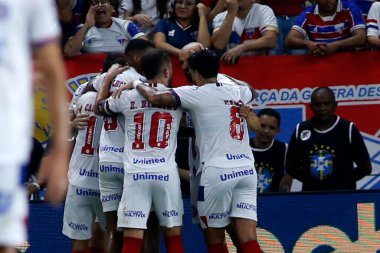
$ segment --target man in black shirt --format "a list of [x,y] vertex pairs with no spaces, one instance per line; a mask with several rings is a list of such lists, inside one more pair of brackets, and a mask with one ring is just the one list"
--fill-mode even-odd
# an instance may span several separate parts
[[[337,103],[333,91],[327,87],[321,87],[314,90],[311,96],[311,101],[310,108],[313,113],[313,117],[297,125],[289,143],[286,161],[286,170],[288,174],[304,183],[301,190],[306,191],[335,190],[352,190],[356,189],[356,182],[371,173],[372,169],[369,154],[362,137],[354,123],[343,119],[335,114]],[[353,167],[355,162],[357,167]]]

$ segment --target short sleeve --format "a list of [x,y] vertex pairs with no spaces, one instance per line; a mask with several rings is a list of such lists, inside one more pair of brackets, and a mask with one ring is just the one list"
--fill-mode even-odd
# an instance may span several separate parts
[[125,11],[132,12],[134,11],[134,7],[133,2],[132,0],[122,0],[120,4],[120,8]]
[[[307,11],[311,11],[307,9],[306,9],[298,16],[293,26],[292,25],[292,30],[295,30],[303,34],[304,38],[307,38],[307,30],[306,32],[305,27],[307,23]],[[309,6],[308,8],[310,8]]]
[[133,40],[134,39],[135,39],[141,36],[145,35],[144,32],[141,31],[135,23],[131,21],[127,21],[127,27],[126,29],[129,34]]
[[92,84],[94,89],[94,90],[98,92],[100,89],[102,85],[104,78],[106,74],[107,73],[103,73],[103,74],[96,76]]
[[167,25],[168,21],[165,19],[161,19],[157,24],[155,30],[155,32],[160,32],[166,35],[168,34],[168,23]]
[[357,5],[352,4],[352,5],[350,9],[352,15],[353,21],[353,25],[350,30],[351,34],[352,33],[358,29],[364,29],[366,28],[364,19],[361,11]]
[[252,91],[249,87],[243,86],[236,86],[240,88],[241,97],[241,101],[242,100],[244,104],[247,104],[252,102],[254,98],[252,92]]
[[112,97],[110,97],[106,100],[107,102],[108,107],[112,112],[117,113],[121,112],[121,98],[115,98],[111,96]]
[[367,148],[365,144],[362,136],[360,132],[356,126],[352,123],[351,128],[351,135],[350,133],[351,139],[351,146],[354,150],[353,149],[352,153],[354,157],[353,161],[358,162],[369,161],[370,159],[370,157]]
[[215,31],[220,28],[220,27],[223,23],[226,17],[227,12],[223,12],[221,13],[220,13],[214,17],[213,22],[213,31]]
[[369,11],[367,18],[367,36],[372,36],[379,37],[380,33],[379,32],[380,11],[380,3],[378,2],[374,2],[376,3],[373,3]]
[[36,1],[33,1],[33,4],[30,4],[31,11],[28,13],[29,17],[29,27],[30,37],[32,42],[34,46],[40,46],[55,40],[60,36],[60,27],[58,22],[57,11],[55,7],[55,1],[49,0],[40,0]]
[[263,5],[264,7],[262,11],[262,17],[260,21],[260,32],[263,33],[268,30],[274,30],[278,32],[278,26],[277,21],[275,15],[273,11],[270,7]]
[[192,108],[192,109],[199,104],[199,96],[201,95],[198,91],[198,87],[196,86],[180,86],[182,87],[175,88],[171,90],[172,94],[176,97],[177,102],[177,106],[180,106],[186,109]]

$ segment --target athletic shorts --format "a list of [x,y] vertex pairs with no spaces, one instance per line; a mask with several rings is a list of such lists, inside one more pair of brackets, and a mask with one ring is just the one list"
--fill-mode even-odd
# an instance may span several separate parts
[[100,196],[102,204],[103,210],[104,212],[117,211],[121,198],[123,190],[124,172],[123,163],[100,162],[99,165],[99,178]]
[[227,226],[230,222],[230,217],[235,217],[244,218],[257,221],[257,204],[256,200],[257,194],[257,175],[254,167],[245,167],[226,169],[222,168],[208,167],[203,169],[198,194],[198,209],[202,228],[212,227],[213,228],[221,228]]
[[26,169],[21,166],[9,164],[0,164],[0,171],[1,175],[0,180],[0,245],[3,246],[11,247],[19,243],[25,242],[27,238],[27,232],[26,222],[28,214],[28,207],[27,198],[24,185],[22,183],[22,177],[21,179],[22,171]]
[[147,229],[146,223],[153,204],[160,226],[170,228],[176,226],[182,226],[183,210],[183,203],[181,193],[179,176],[177,169],[158,173],[126,173],[125,175],[124,190],[118,211],[118,227],[125,228]]
[[63,222],[63,234],[71,239],[78,240],[87,240],[91,238],[92,225],[97,217],[102,228],[105,229],[105,219],[102,208],[102,205],[100,201],[100,193],[98,190],[94,190],[83,188],[77,187],[70,184],[68,190],[65,204]]

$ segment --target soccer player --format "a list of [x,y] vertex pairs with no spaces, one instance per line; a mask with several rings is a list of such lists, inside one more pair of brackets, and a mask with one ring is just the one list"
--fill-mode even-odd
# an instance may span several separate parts
[[88,114],[88,119],[87,124],[83,130],[79,130],[76,138],[76,142],[71,157],[68,176],[69,180],[69,187],[66,199],[63,223],[63,234],[72,239],[72,253],[83,253],[87,252],[91,236],[92,226],[97,216],[100,222],[105,228],[105,220],[100,199],[98,169],[98,164],[99,158],[97,149],[99,141],[102,125],[102,117],[95,115],[93,111],[96,96],[96,92],[87,92],[79,97],[77,104],[79,109],[75,114]]
[[[182,113],[176,106],[164,107],[156,107],[144,99],[136,90],[122,92],[119,98],[110,98],[105,101],[103,99],[107,98],[108,87],[103,85],[98,95],[100,99],[98,109],[100,113],[112,114],[121,112],[125,117],[126,132],[125,137],[124,170],[125,168],[124,189],[121,202],[118,211],[118,227],[124,228],[124,241],[122,253],[140,253],[142,247],[144,231],[147,227],[147,220],[153,204],[155,212],[164,231],[167,253],[179,253],[184,252],[181,235],[183,208],[177,165],[175,161],[175,153],[177,142],[177,134]],[[148,85],[153,86],[159,90],[167,90],[171,83],[172,73],[170,58],[164,50],[154,49],[144,54],[141,60],[141,66]]]
[[[102,132],[100,143],[99,166],[99,179],[101,198],[104,212],[106,216],[107,226],[106,225],[107,248],[109,252],[114,253],[118,252],[119,233],[117,231],[117,212],[123,191],[124,173],[123,161],[125,132],[124,128],[124,116],[121,114],[115,114],[111,115],[104,115],[104,125]],[[140,79],[146,79],[141,75],[140,60],[142,55],[146,52],[154,48],[154,46],[150,41],[139,39],[134,39],[127,45],[126,52],[126,56],[129,66],[121,69],[116,77],[112,75],[111,79],[105,72],[98,80],[94,82],[93,86],[95,90],[99,91],[104,84],[109,86],[108,96],[128,83]],[[159,240],[154,234],[159,234],[153,230],[147,239],[149,243],[145,241],[144,248],[147,252],[155,252],[158,250]],[[99,92],[96,100],[95,113],[99,107],[97,105],[100,100],[100,94]],[[154,226],[154,216],[149,221],[149,225]]]
[[219,58],[215,52],[208,50],[200,50],[189,57],[188,61],[193,82],[196,86],[184,86],[168,91],[156,91],[152,88],[141,84],[133,84],[137,89],[150,103],[165,106],[180,106],[190,112],[195,129],[197,146],[199,150],[199,157],[202,173],[198,197],[198,205],[201,224],[204,229],[209,253],[219,253],[229,252],[225,243],[225,227],[234,222],[236,226],[237,234],[243,253],[260,252],[260,247],[257,241],[256,228],[257,215],[256,210],[256,191],[257,177],[253,163],[254,159],[249,146],[249,139],[246,121],[239,116],[239,105],[251,103],[255,96],[255,92],[248,87],[224,85],[216,80],[219,69]]
[[33,119],[32,110],[32,50],[35,59],[47,81],[46,86],[48,94],[49,107],[55,134],[53,138],[54,144],[51,154],[54,158],[48,174],[48,186],[47,199],[57,202],[64,200],[67,184],[66,176],[68,165],[69,146],[67,142],[69,131],[67,124],[69,120],[66,109],[65,82],[64,66],[58,41],[60,33],[53,1],[44,0],[29,2],[18,0],[2,0],[0,4],[1,13],[0,18],[1,25],[0,40],[0,63],[1,107],[0,118],[3,126],[0,132],[0,169],[1,173],[0,182],[0,195],[2,200],[0,204],[0,252],[15,252],[12,246],[18,242],[26,240],[25,220],[27,215],[27,200],[21,178],[22,168],[27,162],[31,146],[32,126]]

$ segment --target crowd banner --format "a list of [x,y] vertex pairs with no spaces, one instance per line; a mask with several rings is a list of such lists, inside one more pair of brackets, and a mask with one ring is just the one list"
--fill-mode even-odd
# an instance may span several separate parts
[[[310,117],[310,111],[308,107],[312,90],[316,87],[323,86],[328,86],[332,88],[339,104],[337,112],[340,116],[354,122],[360,130],[369,150],[374,170],[373,175],[365,178],[359,182],[358,188],[365,189],[380,189],[380,73],[378,66],[380,55],[380,51],[361,51],[363,52],[339,53],[324,57],[315,57],[311,55],[277,56],[261,56],[241,57],[237,65],[228,65],[222,64],[220,72],[249,83],[257,90],[258,94],[255,104],[258,110],[265,107],[271,107],[277,109],[282,116],[281,131],[277,138],[287,143],[296,125],[296,124]],[[66,64],[68,75],[67,87],[69,96],[74,92],[77,86],[95,76],[101,70],[105,55],[98,54],[94,55],[83,55],[66,60]],[[188,84],[177,58],[173,56],[173,86],[176,87]]]
[[[352,253],[371,253],[380,252],[380,232],[379,228],[380,202],[380,192],[376,190],[367,190],[365,191],[325,193],[299,193],[277,194],[264,194],[258,196],[258,239],[262,249],[266,253],[324,253],[329,252]],[[65,253],[70,252],[71,242],[68,238],[62,235],[63,206],[50,206],[45,203],[32,203],[30,207],[29,232],[29,241],[30,247],[26,253]],[[192,224],[190,199],[184,199],[183,241],[186,252],[191,253],[198,252],[202,253],[207,252],[202,232],[198,225]],[[161,253],[165,252],[163,239],[161,241]],[[236,252],[231,245],[230,252]]]

